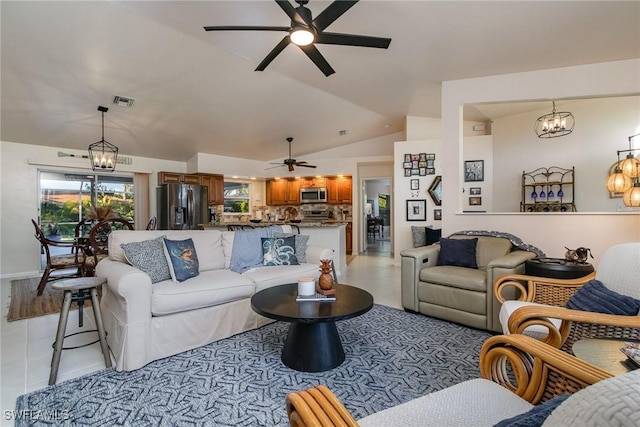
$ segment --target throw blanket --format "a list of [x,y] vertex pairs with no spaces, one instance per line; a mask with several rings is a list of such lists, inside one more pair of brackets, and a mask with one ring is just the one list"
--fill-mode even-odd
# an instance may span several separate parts
[[261,238],[266,237],[273,237],[274,232],[282,232],[282,227],[275,225],[274,226],[255,228],[257,229],[235,231],[230,264],[230,270],[241,274],[252,268],[258,267],[263,265],[263,255]]
[[544,257],[546,256],[544,252],[535,246],[524,243],[521,239],[509,233],[503,232],[494,231],[478,230],[467,230],[454,233],[452,235],[482,236],[486,236],[499,237],[504,238],[509,240],[512,244],[520,249],[528,251],[535,253],[539,257]]

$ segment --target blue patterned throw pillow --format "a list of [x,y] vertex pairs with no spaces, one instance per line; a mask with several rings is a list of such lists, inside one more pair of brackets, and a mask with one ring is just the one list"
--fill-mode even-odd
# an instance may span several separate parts
[[166,257],[165,256],[163,240],[165,236],[161,236],[155,239],[137,242],[124,243],[120,245],[123,250],[126,260],[133,266],[146,273],[151,278],[151,282],[154,283],[170,279],[172,279]]
[[273,236],[277,238],[284,237],[288,237],[293,236],[295,241],[295,253],[298,263],[306,263],[306,253],[309,237],[311,236],[307,235],[274,232]]
[[267,266],[290,265],[300,265],[295,254],[295,238],[291,236],[289,237],[282,237],[262,238],[263,264]]
[[165,253],[173,282],[182,282],[188,279],[199,275],[199,264],[194,244],[191,238],[185,240],[179,241],[170,240],[165,238],[164,241]]

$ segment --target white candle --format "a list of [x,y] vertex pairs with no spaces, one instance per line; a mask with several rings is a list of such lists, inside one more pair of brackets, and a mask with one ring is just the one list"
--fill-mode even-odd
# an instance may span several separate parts
[[303,296],[309,296],[315,294],[315,280],[311,277],[302,277],[298,279],[298,295]]

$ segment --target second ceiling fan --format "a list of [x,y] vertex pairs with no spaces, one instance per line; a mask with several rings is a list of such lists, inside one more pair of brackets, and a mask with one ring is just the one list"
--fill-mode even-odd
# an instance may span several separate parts
[[289,156],[281,163],[271,163],[278,165],[267,169],[271,169],[283,166],[287,166],[289,171],[290,172],[295,171],[294,166],[304,167],[311,168],[315,168],[318,166],[308,164],[308,162],[304,161],[298,161],[292,158],[291,153],[291,144],[293,140],[292,136],[287,138],[289,146]]
[[254,71],[262,71],[291,43],[296,44],[314,63],[327,77],[336,72],[317,49],[315,44],[328,44],[380,48],[387,49],[392,39],[379,37],[338,33],[324,32],[325,29],[359,1],[357,0],[338,0],[333,2],[314,19],[310,10],[305,7],[309,0],[294,0],[300,5],[294,8],[288,0],[274,0],[291,19],[291,26],[204,26],[205,31],[283,31],[288,33],[264,59]]

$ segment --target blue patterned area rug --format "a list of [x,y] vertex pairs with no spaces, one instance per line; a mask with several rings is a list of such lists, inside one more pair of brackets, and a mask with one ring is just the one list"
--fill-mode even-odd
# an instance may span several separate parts
[[285,399],[287,393],[324,383],[337,394],[356,419],[423,395],[479,376],[479,349],[490,333],[383,306],[375,305],[373,309],[362,316],[337,323],[346,355],[346,361],[336,369],[320,373],[301,373],[283,366],[279,358],[289,324],[278,322],[155,362],[133,372],[118,372],[107,369],[18,397],[16,410],[39,414],[53,413],[58,420],[20,420],[15,425],[162,426],[287,426]]

